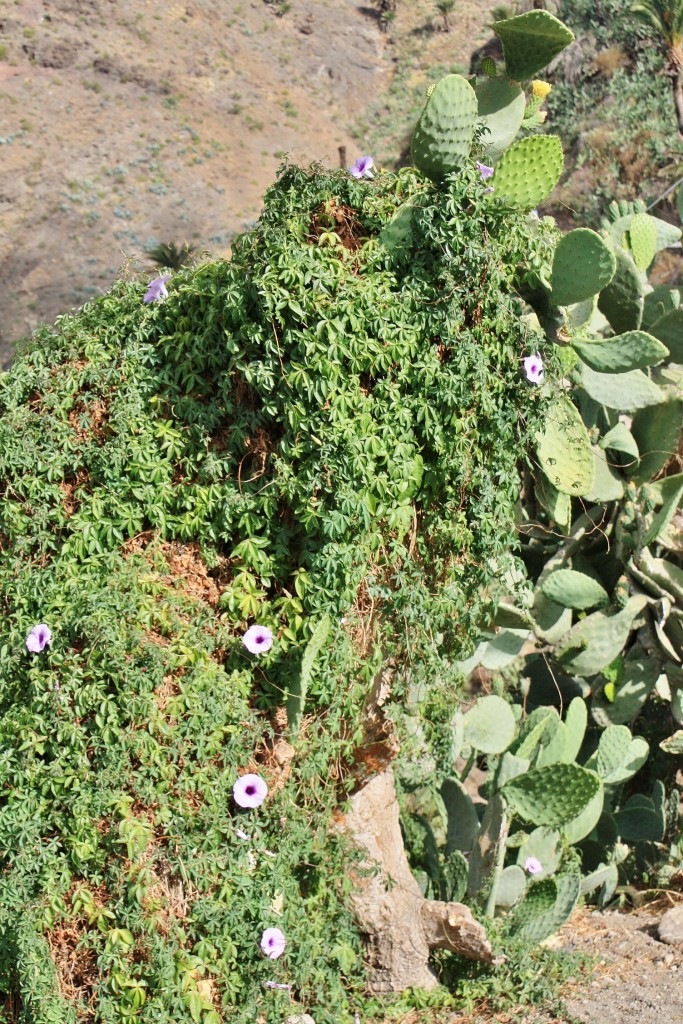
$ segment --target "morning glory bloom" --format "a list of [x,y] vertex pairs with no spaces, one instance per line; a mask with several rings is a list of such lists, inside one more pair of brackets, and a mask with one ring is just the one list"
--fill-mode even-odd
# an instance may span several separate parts
[[273,633],[269,628],[264,626],[254,625],[248,629],[242,638],[242,642],[249,652],[253,654],[259,654],[267,652],[272,647],[273,641]]
[[364,156],[357,159],[353,166],[349,168],[350,174],[356,178],[373,178],[372,169],[374,165],[374,159],[370,156]]
[[480,173],[481,177],[485,180],[493,176],[494,172],[494,168],[479,162],[475,162],[476,167]]
[[542,864],[536,857],[531,856],[526,859],[524,866],[524,870],[529,874],[534,875],[541,873],[543,870]]
[[283,953],[286,943],[285,937],[282,931],[277,928],[268,928],[263,933],[260,944],[263,953],[270,959],[276,959]]
[[261,805],[268,793],[268,788],[266,782],[257,774],[250,773],[240,777],[235,783],[233,787],[233,797],[238,806],[245,808],[255,808]]
[[30,631],[25,642],[28,651],[34,653],[40,653],[51,643],[52,637],[51,629],[45,624],[40,624],[33,627]]
[[143,298],[143,303],[149,303],[155,301],[160,301],[164,299],[168,296],[168,292],[165,286],[171,275],[167,274],[151,282]]
[[271,989],[282,990],[292,990],[292,985],[288,983],[278,983],[272,980],[268,980],[263,982],[264,987]]
[[527,379],[532,383],[540,384],[543,380],[544,371],[543,368],[543,362],[540,353],[536,353],[523,359],[524,371]]

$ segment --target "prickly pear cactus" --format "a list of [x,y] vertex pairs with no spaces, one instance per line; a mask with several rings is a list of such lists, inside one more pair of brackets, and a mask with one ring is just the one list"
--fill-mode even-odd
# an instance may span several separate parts
[[560,178],[564,161],[561,141],[558,137],[550,135],[538,135],[522,139],[510,146],[502,155],[497,165],[493,183],[496,197],[502,199],[514,209],[530,210],[537,206],[550,194]]
[[616,270],[616,261],[612,248],[595,232],[589,229],[579,228],[564,235],[557,245],[554,256],[552,274],[552,296],[557,305],[567,305],[584,301],[599,292],[610,283]]
[[581,358],[591,369],[601,373],[625,373],[632,370],[648,367],[664,360],[669,356],[669,350],[654,336],[644,331],[634,330],[605,339],[587,340],[576,336],[572,341],[572,345]]
[[533,769],[505,784],[501,791],[512,812],[523,820],[537,825],[555,828],[568,822],[581,813],[598,791],[599,779],[594,773],[574,764],[556,763]]
[[560,397],[553,402],[548,411],[545,428],[537,441],[537,455],[541,466],[548,479],[556,490],[571,495],[580,495],[589,492],[595,480],[595,470],[589,437],[578,410],[568,399]]
[[643,287],[641,275],[631,256],[618,246],[615,251],[617,267],[611,282],[600,293],[598,304],[600,310],[607,319],[617,334],[640,328],[643,308]]
[[493,29],[500,39],[504,50],[506,72],[511,79],[521,82],[531,78],[542,69],[556,56],[574,40],[574,35],[564,24],[547,11],[535,10],[493,24]]
[[504,79],[488,79],[477,83],[475,90],[477,98],[479,117],[487,131],[482,135],[481,142],[484,149],[485,159],[495,162],[513,142],[521,126],[525,112],[525,96],[520,86]]
[[606,668],[620,653],[632,629],[637,615],[645,606],[648,601],[641,595],[630,598],[622,611],[612,615],[596,612],[576,624],[568,633],[558,648],[557,657],[565,672],[583,676],[594,675]]
[[447,174],[460,168],[466,161],[470,153],[477,120],[478,106],[476,94],[466,79],[459,75],[448,75],[436,84],[430,94],[417,124],[413,138],[411,152],[414,164],[424,175],[437,182],[443,179]]
[[564,607],[580,610],[584,610],[609,603],[609,595],[598,581],[584,573],[569,569],[557,569],[546,577],[541,585],[542,592],[551,600]]
[[628,232],[628,240],[632,256],[638,270],[645,271],[654,259],[657,251],[657,230],[655,218],[651,217],[645,212],[639,212],[632,219]]
[[556,879],[545,879],[530,886],[524,900],[516,906],[509,919],[508,930],[517,938],[532,944],[541,942],[560,929],[570,917],[578,901],[581,889],[581,876],[574,873],[561,875]]

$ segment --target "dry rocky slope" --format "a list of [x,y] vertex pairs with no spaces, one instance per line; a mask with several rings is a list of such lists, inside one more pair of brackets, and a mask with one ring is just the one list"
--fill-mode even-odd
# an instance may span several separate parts
[[[363,142],[352,137],[353,126],[390,83],[400,36],[435,20],[434,0],[414,0],[402,7],[392,31],[381,33],[374,3],[354,0],[292,0],[281,17],[279,0],[0,0],[0,366],[10,359],[15,340],[106,289],[124,265],[129,273],[151,273],[144,250],[158,242],[190,243],[213,252],[226,253],[233,235],[258,216],[262,196],[286,153],[298,162],[338,166],[340,145],[346,147],[348,164],[363,152]],[[461,0],[457,29],[448,34],[436,31],[426,38],[423,67],[446,55],[466,65],[471,48],[487,38],[493,0]]]

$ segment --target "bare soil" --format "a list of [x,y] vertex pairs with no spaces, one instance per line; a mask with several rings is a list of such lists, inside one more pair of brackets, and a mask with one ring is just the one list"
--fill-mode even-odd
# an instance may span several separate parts
[[450,34],[439,30],[440,20],[432,0],[404,2],[390,31],[382,32],[373,0],[292,0],[282,17],[274,0],[5,0],[0,5],[0,366],[9,360],[15,340],[108,288],[124,265],[126,273],[154,273],[144,251],[160,242],[191,243],[201,250],[227,255],[232,237],[259,216],[262,195],[286,155],[304,164],[340,165],[339,147],[346,147],[346,165],[365,152],[362,139],[354,138],[354,126],[391,83],[401,38],[420,30],[420,70],[445,59],[468,63],[470,49],[487,36],[493,1],[462,0]]
[[587,1024],[661,1024],[665,1021],[678,1024],[683,1021],[683,946],[666,945],[657,938],[657,924],[665,907],[656,913],[646,909],[633,913],[577,911],[571,921],[552,942],[559,948],[585,952],[598,958],[592,980],[567,994],[568,1017]]

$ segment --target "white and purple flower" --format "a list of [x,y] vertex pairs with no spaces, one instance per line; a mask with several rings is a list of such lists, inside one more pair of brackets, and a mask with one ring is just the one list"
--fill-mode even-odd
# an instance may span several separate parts
[[249,652],[253,654],[259,654],[266,653],[273,646],[273,633],[269,628],[264,626],[255,625],[250,627],[242,637],[242,642]]
[[480,173],[483,180],[486,180],[494,175],[494,168],[477,161],[475,162],[475,166]]
[[524,870],[531,875],[536,875],[542,873],[543,867],[540,861],[536,857],[530,856],[526,858],[524,865]]
[[233,787],[233,797],[238,806],[245,808],[255,808],[260,806],[263,802],[268,793],[268,788],[266,782],[257,774],[250,773],[242,776],[236,781]]
[[42,623],[33,627],[30,631],[25,642],[28,651],[34,653],[40,653],[51,643],[52,635],[50,628],[46,624]]
[[277,928],[268,928],[263,933],[260,944],[263,953],[270,959],[277,959],[284,951],[286,944],[286,940],[282,931]]
[[357,179],[366,178],[373,178],[372,169],[374,165],[374,160],[370,155],[358,158],[353,165],[349,169],[349,173]]
[[538,352],[533,355],[524,358],[523,363],[525,376],[531,383],[538,384],[542,383],[544,374],[543,361],[541,356]]
[[170,278],[171,274],[166,274],[150,283],[146,292],[143,298],[143,303],[150,303],[156,301],[161,301],[168,297],[168,292],[166,288],[166,283]]

